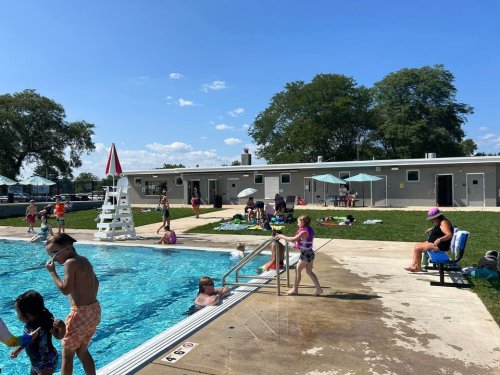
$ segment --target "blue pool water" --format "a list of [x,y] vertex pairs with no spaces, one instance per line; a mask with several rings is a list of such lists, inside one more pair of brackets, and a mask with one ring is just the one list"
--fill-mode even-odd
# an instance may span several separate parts
[[[198,278],[207,275],[213,277],[216,282],[216,286],[220,286],[221,278],[234,263],[227,252],[205,251],[178,249],[162,249],[143,247],[101,246],[81,244],[76,243],[77,252],[89,258],[94,267],[100,283],[98,298],[102,307],[102,320],[92,340],[90,351],[95,360],[98,369],[185,318],[188,314],[198,290]],[[31,244],[20,241],[0,240],[0,315],[14,334],[21,334],[24,324],[17,319],[13,305],[15,298],[22,293],[30,289],[38,290],[44,297],[45,305],[56,317],[64,320],[69,310],[68,300],[56,287],[44,266],[47,259],[43,243]],[[9,374],[29,374],[29,360],[24,352],[14,361],[9,358],[10,348],[0,345],[0,367],[2,375]],[[269,256],[260,256],[249,264],[246,274],[255,274],[255,269],[267,260]],[[79,361],[75,358],[75,374],[84,374]],[[63,266],[57,265],[57,271],[62,279],[63,273]],[[60,350],[60,341],[53,339],[55,346]]]

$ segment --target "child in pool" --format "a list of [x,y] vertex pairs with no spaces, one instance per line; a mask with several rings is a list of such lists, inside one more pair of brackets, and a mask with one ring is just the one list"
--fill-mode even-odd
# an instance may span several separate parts
[[199,291],[197,296],[194,301],[195,306],[199,308],[207,306],[213,306],[219,304],[224,297],[230,295],[231,291],[227,287],[221,288],[214,288],[214,282],[212,278],[206,276],[199,279]]
[[57,366],[58,354],[52,343],[52,335],[58,339],[63,339],[65,332],[65,326],[63,322],[53,317],[52,313],[45,308],[43,298],[38,292],[31,290],[20,295],[16,300],[15,307],[19,320],[25,323],[24,333],[29,334],[38,329],[38,337],[26,346],[20,346],[10,353],[11,358],[16,358],[24,348],[30,358],[31,366],[31,374],[48,375],[53,374]]
[[236,249],[232,251],[230,256],[231,256],[232,259],[240,259],[244,257],[245,255],[244,250],[245,252],[245,244],[240,242],[239,241],[236,245]]

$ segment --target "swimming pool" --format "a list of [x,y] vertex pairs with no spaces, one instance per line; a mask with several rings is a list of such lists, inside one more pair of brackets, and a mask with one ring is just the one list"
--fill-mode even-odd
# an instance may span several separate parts
[[[198,288],[198,278],[207,274],[214,278],[218,286],[223,275],[234,263],[227,252],[129,246],[97,245],[76,243],[78,253],[89,258],[94,267],[100,283],[99,293],[98,297],[102,307],[102,320],[92,341],[90,349],[98,369],[183,319],[187,316]],[[42,243],[30,244],[23,241],[0,240],[0,315],[15,334],[21,332],[23,325],[17,318],[12,304],[18,295],[29,289],[35,289],[44,296],[46,306],[56,317],[64,319],[69,310],[67,298],[58,291],[44,267],[47,257]],[[3,346],[0,355],[0,366],[2,375],[27,373],[29,362],[24,353],[14,360],[9,359],[10,350]],[[252,261],[245,273],[250,274],[255,273],[255,268],[267,260],[269,256],[261,256]],[[75,375],[84,373],[76,359]],[[63,266],[57,266],[58,275],[63,276]],[[60,342],[54,339],[54,343],[60,351]]]

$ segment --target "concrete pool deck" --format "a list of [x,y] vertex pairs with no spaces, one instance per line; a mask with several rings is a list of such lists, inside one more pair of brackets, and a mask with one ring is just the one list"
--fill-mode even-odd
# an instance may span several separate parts
[[[325,293],[319,297],[313,296],[314,289],[308,276],[304,274],[299,296],[277,296],[272,289],[260,289],[181,342],[194,342],[200,344],[174,364],[160,360],[179,345],[173,347],[136,373],[145,375],[162,374],[307,374],[311,375],[356,374],[500,374],[500,329],[475,293],[466,289],[431,287],[428,281],[437,279],[436,272],[409,274],[401,268],[407,265],[413,244],[381,241],[360,241],[317,239],[314,246],[318,248],[315,270]],[[195,235],[183,233],[189,228],[231,216],[242,210],[237,206],[226,210],[201,215],[200,219],[188,218],[173,220],[171,226],[178,233],[180,245],[199,247],[217,247],[232,248],[235,242],[242,241],[252,248],[268,237],[232,235]],[[138,234],[146,239],[132,242],[150,244],[154,241],[159,223],[138,228]],[[2,237],[28,237],[24,228],[0,227]],[[68,229],[68,233],[80,240],[91,240],[94,231],[75,231]],[[335,232],[339,228],[332,228],[332,238]]]

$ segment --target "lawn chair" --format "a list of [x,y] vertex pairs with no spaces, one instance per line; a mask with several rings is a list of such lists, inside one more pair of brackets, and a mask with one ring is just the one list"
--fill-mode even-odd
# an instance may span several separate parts
[[431,286],[444,286],[464,288],[469,288],[472,286],[467,283],[459,283],[455,282],[449,283],[444,281],[444,271],[461,271],[461,267],[458,263],[462,258],[464,254],[468,238],[469,238],[469,232],[460,230],[455,227],[450,247],[450,255],[443,251],[437,251],[431,250],[427,251],[429,258],[429,260],[433,265],[438,267],[439,271],[439,282],[431,282]]
[[321,196],[322,195],[316,195],[317,200],[319,205],[322,206],[326,206],[326,202],[325,201]]

